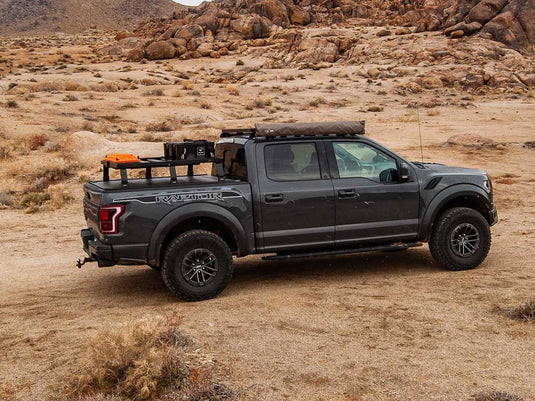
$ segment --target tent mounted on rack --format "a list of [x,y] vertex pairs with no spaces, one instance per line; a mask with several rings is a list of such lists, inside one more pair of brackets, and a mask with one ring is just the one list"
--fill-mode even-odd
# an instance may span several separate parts
[[222,129],[221,138],[237,135],[247,135],[252,138],[268,138],[296,136],[334,136],[361,135],[365,134],[365,121],[333,121],[331,122],[292,123],[260,123],[255,125],[255,128],[232,129]]

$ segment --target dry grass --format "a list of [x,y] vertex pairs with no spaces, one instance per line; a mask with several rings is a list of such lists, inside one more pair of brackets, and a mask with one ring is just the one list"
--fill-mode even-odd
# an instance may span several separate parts
[[322,104],[326,104],[327,102],[327,100],[323,97],[317,97],[313,99],[308,104],[312,107],[317,107]]
[[418,120],[418,115],[416,111],[414,110],[412,110],[408,113],[404,114],[404,115],[399,117],[398,121],[400,122],[407,123],[417,122]]
[[474,401],[522,401],[523,399],[519,396],[507,392],[497,391],[486,391],[475,394],[473,398]]
[[226,386],[215,381],[212,368],[197,361],[192,345],[192,341],[180,331],[181,318],[175,314],[165,317],[150,317],[104,330],[89,340],[83,355],[79,361],[80,366],[77,372],[73,374],[63,391],[68,399],[85,399],[90,401],[119,399],[140,400],[152,400],[158,398],[169,400],[228,400],[234,398],[234,393]]
[[28,138],[28,146],[30,150],[35,150],[45,145],[48,140],[46,137],[40,134],[36,134],[31,136]]
[[513,319],[523,321],[531,322],[535,323],[535,298],[531,299],[516,307],[508,308],[497,307],[496,310],[501,313]]
[[6,144],[2,144],[1,146],[0,144],[0,160],[6,160],[12,157],[12,151],[13,151],[12,147]]
[[47,192],[49,197],[50,203],[51,208],[55,209],[59,209],[63,207],[70,202],[73,198],[67,188],[65,184],[57,184],[49,187]]

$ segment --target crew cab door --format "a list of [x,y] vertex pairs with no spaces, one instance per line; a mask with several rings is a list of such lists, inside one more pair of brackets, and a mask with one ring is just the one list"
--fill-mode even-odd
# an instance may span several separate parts
[[403,161],[393,154],[370,143],[351,139],[330,141],[326,145],[336,198],[335,243],[339,245],[369,241],[386,241],[416,238],[418,233],[419,195],[419,188],[416,178],[405,182],[400,179],[399,168]]
[[256,148],[256,157],[260,195],[261,221],[261,231],[259,235],[263,243],[264,251],[280,251],[331,245],[334,243],[335,200],[333,185],[329,175],[325,149],[320,141],[301,141],[257,143]]

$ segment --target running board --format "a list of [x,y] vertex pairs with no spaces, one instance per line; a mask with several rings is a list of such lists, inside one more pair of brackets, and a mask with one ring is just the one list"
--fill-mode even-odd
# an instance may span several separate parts
[[263,260],[279,260],[303,258],[309,258],[313,257],[330,255],[351,254],[375,251],[399,251],[414,247],[418,247],[424,245],[420,242],[413,243],[405,243],[375,246],[344,249],[336,249],[323,251],[289,254],[280,254],[262,257]]

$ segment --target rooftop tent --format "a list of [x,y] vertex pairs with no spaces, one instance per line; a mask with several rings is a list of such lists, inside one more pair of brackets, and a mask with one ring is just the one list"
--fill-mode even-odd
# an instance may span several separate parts
[[335,135],[365,135],[365,121],[334,121],[332,122],[291,123],[280,123],[276,124],[262,123],[255,125],[255,133],[257,137],[310,136]]

